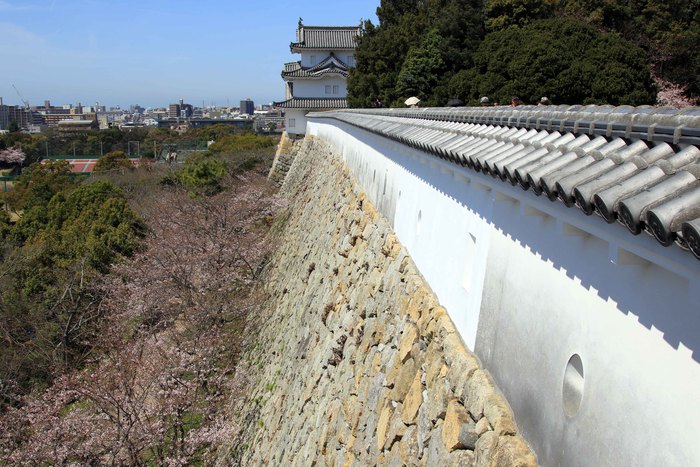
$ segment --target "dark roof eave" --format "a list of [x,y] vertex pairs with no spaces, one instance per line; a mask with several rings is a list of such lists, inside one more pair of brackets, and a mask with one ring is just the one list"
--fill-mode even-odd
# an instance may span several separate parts
[[352,51],[356,50],[356,47],[312,47],[292,43],[290,46],[290,51],[293,53],[300,53],[303,51],[312,51],[316,50],[321,51],[335,50],[342,51]]

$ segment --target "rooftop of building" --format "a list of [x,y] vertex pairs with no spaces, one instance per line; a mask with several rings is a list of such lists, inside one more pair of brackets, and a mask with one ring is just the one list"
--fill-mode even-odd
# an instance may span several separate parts
[[282,73],[282,77],[286,79],[294,78],[297,79],[316,79],[331,74],[337,74],[347,78],[349,74],[349,68],[347,64],[341,60],[332,52],[330,55],[316,65],[309,67],[303,67],[300,61],[285,63]]
[[300,18],[296,36],[296,42],[290,43],[290,48],[292,52],[299,52],[304,49],[323,49],[330,50],[355,49],[357,37],[361,35],[361,28],[358,26],[304,26]]
[[305,97],[294,97],[283,101],[274,103],[275,107],[291,109],[308,109],[315,110],[338,109],[344,109],[348,107],[347,98],[327,98]]

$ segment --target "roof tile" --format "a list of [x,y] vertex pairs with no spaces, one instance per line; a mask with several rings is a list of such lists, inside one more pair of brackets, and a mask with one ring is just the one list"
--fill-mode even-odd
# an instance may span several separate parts
[[357,109],[311,114],[311,118],[333,118],[398,141],[528,190],[537,195],[544,193],[553,201],[559,200],[569,207],[575,206],[587,215],[597,213],[608,223],[619,221],[635,235],[645,230],[665,246],[675,243],[700,258],[700,108],[679,110],[670,108],[593,106],[523,107],[519,108],[399,109]]

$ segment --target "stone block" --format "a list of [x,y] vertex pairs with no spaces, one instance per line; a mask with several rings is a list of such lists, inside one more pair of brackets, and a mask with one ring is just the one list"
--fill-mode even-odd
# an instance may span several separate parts
[[492,428],[487,418],[484,417],[479,420],[476,424],[475,429],[476,434],[479,436],[489,431],[492,431]]
[[476,444],[474,452],[475,454],[475,466],[482,467],[496,466],[495,462],[492,462],[492,457],[498,443],[498,436],[495,432],[491,431],[480,436]]
[[376,446],[379,451],[383,450],[383,448],[386,442],[387,436],[389,430],[389,426],[394,409],[389,403],[380,411],[379,419],[377,423],[376,434]]
[[[427,405],[423,403],[419,409],[417,421],[417,439],[420,449],[426,447],[432,436],[434,425],[427,413]],[[423,400],[428,399],[427,391],[423,391]]]
[[493,392],[494,391],[492,382],[486,372],[480,369],[473,373],[467,384],[466,396],[464,400],[464,405],[475,420],[479,420],[484,415],[484,405]]
[[432,353],[430,346],[428,350],[428,355],[426,355],[426,364],[425,383],[428,388],[432,387],[437,378],[445,376],[449,371],[441,354],[438,352]]
[[410,425],[415,424],[419,409],[422,403],[423,386],[421,382],[421,372],[417,371],[413,381],[405,398],[403,403],[402,420],[406,425]]
[[[449,400],[446,412],[444,425],[442,427],[442,438],[445,448],[450,452],[456,449],[463,449],[467,447],[464,443],[471,442],[471,437],[468,432],[473,432],[474,423],[469,415],[467,411],[456,398]],[[476,440],[476,436],[472,444],[472,448]]]
[[393,400],[403,402],[405,397],[408,392],[416,374],[416,366],[412,358],[410,359],[402,365],[394,382],[394,385],[391,396]]
[[448,398],[450,397],[450,390],[448,382],[445,378],[439,378],[427,391],[428,396],[424,402],[426,409],[426,414],[433,423],[440,419],[445,419],[448,402]]
[[458,450],[449,454],[448,460],[446,465],[449,467],[458,467],[473,466],[475,461],[475,455],[473,451],[467,450]]
[[400,362],[403,363],[408,360],[411,356],[411,351],[414,345],[418,340],[418,329],[416,325],[410,322],[405,324],[401,338],[399,342],[398,351],[398,357]]
[[464,403],[467,396],[469,385],[469,381],[474,373],[476,371],[480,369],[480,362],[473,354],[469,353],[463,358],[454,359],[447,372],[447,377],[450,383],[450,387],[456,397]]
[[401,457],[405,465],[418,465],[418,459],[421,453],[421,449],[419,446],[417,434],[417,427],[413,424],[406,429],[399,445]]
[[442,426],[437,426],[433,432],[425,456],[425,462],[427,466],[443,466],[448,464],[450,452],[445,447],[442,441]]
[[504,465],[518,467],[537,467],[537,460],[535,456],[524,441],[520,436],[500,436],[494,452],[492,449],[492,464],[498,466]]
[[406,426],[403,422],[401,416],[402,408],[401,404],[398,404],[392,416],[386,436],[386,440],[384,444],[384,450],[390,450],[394,444],[396,442],[402,439],[406,430]]
[[514,417],[511,408],[503,396],[502,396],[495,387],[484,406],[484,416],[488,419],[490,424],[495,432],[500,435],[513,435],[517,433],[517,428],[514,421]]

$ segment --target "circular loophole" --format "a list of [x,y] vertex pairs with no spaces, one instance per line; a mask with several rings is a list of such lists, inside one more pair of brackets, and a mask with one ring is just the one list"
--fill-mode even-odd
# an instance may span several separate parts
[[569,417],[573,417],[579,411],[584,389],[584,373],[582,360],[578,354],[573,354],[569,360],[566,366],[564,377],[562,393],[563,397],[564,412]]

